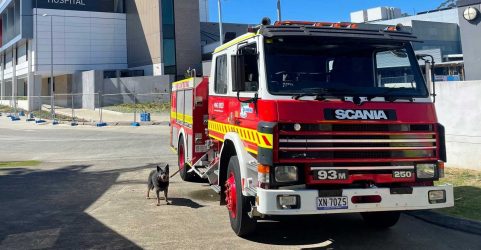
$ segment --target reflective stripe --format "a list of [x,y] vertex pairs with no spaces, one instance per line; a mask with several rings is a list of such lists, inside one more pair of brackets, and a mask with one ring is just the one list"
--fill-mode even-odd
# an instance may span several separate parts
[[437,148],[435,147],[280,147],[279,150],[284,151],[364,151],[368,150],[373,151],[379,150],[380,151],[392,151],[413,150],[432,150]]
[[215,49],[214,53],[217,53],[222,51],[236,44],[249,39],[256,36],[256,34],[254,33],[247,33],[227,43],[226,43],[219,47]]
[[186,79],[172,83],[172,92],[174,92],[180,90],[190,89],[194,88],[194,78],[189,78],[187,79]]
[[173,111],[171,111],[171,119],[176,120],[178,122],[186,123],[187,124],[192,125],[193,123],[193,117],[185,114],[179,113],[177,113]]
[[189,78],[175,82],[172,83],[172,85],[177,85],[191,81],[193,78]]
[[236,132],[240,136],[243,141],[251,143],[263,148],[269,149],[273,149],[273,135],[269,134],[261,133],[256,130],[237,126],[229,124],[221,123],[213,121],[208,121],[208,127],[209,131],[211,131],[225,135],[226,133],[231,132]]
[[279,142],[284,143],[417,143],[432,142],[436,142],[436,139],[280,139]]
[[192,126],[193,122],[193,117],[188,115],[184,115],[184,122],[188,124],[191,124]]

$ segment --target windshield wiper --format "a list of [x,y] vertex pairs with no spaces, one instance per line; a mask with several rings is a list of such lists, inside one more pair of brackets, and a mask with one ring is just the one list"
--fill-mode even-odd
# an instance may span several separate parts
[[406,90],[409,88],[393,88],[384,91],[379,94],[379,97],[384,97],[385,100],[389,102],[394,102],[397,100],[406,100],[411,102],[415,101],[413,97],[399,96],[395,95],[390,95],[401,90]]
[[315,100],[322,101],[323,101],[327,100],[326,96],[330,96],[337,97],[343,99],[345,98],[340,96],[335,95],[327,89],[321,88],[317,88],[315,89],[304,89],[307,90],[314,90],[313,93],[303,93],[294,95],[293,98],[294,100],[298,100],[303,97],[307,96],[311,96],[315,97]]

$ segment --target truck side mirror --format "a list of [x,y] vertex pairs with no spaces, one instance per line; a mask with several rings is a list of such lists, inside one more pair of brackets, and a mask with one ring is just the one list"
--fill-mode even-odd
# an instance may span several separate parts
[[245,55],[243,55],[239,54],[239,55],[232,56],[232,61],[233,83],[233,90],[234,92],[245,91]]

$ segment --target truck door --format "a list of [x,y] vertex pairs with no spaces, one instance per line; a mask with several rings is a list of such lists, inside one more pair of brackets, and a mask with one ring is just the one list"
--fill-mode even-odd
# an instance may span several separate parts
[[228,107],[228,101],[226,97],[228,94],[228,82],[229,77],[228,64],[228,59],[227,54],[220,54],[214,59],[215,63],[214,67],[213,80],[213,92],[210,96],[209,103],[210,103],[209,108],[210,120],[221,123],[228,123],[229,114]]
[[238,110],[238,114],[236,114],[236,118],[239,125],[250,127],[257,125],[251,122],[256,122],[258,119],[257,111],[258,112],[256,104],[253,100],[259,89],[259,59],[257,45],[256,43],[251,43],[244,46],[239,47],[236,54],[233,56],[232,61],[234,65],[235,71],[232,83],[233,94],[234,94],[238,102],[236,104]]

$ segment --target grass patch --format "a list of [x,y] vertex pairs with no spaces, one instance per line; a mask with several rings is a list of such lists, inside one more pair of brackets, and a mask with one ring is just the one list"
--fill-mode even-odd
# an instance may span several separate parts
[[9,113],[14,112],[13,108],[9,106],[1,105],[0,106],[0,112],[5,113]]
[[39,165],[41,163],[40,161],[36,161],[32,160],[33,161],[20,161],[4,162],[0,162],[0,168],[15,167],[30,167]]
[[446,167],[445,178],[441,179],[437,184],[449,183],[454,185],[454,190],[455,206],[451,208],[439,209],[435,211],[454,216],[474,220],[481,221],[481,171],[448,168],[447,168]]
[[[51,117],[51,112],[42,110],[38,111],[35,111],[31,112],[34,116],[36,118],[51,120],[52,116]],[[57,114],[55,116],[57,120],[62,121],[72,121],[72,117],[63,115]],[[84,120],[80,119],[77,121],[84,122]]]
[[104,109],[123,113],[128,113],[141,112],[143,111],[151,113],[161,113],[166,112],[170,110],[170,103],[144,103],[140,104],[121,104],[110,106],[104,107]]

